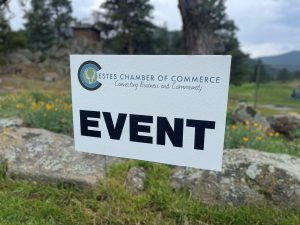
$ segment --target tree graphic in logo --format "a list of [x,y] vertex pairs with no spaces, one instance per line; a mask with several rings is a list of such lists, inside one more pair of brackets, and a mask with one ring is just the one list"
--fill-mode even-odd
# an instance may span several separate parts
[[94,68],[88,67],[84,72],[84,78],[86,81],[87,82],[90,84],[92,84],[96,82],[97,80],[97,72]]
[[82,63],[78,71],[78,78],[81,85],[86,89],[91,91],[94,90],[98,89],[102,85],[97,78],[98,75],[97,74],[101,69],[100,65],[97,63],[93,61],[87,61],[83,63]]

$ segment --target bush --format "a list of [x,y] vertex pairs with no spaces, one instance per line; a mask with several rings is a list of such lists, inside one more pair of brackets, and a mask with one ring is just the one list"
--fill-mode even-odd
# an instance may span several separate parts
[[58,94],[52,93],[31,92],[29,93],[23,93],[11,95],[4,97],[0,102],[0,110],[3,111],[1,116],[17,116],[23,119],[26,124],[30,127],[42,128],[47,129],[51,131],[60,133],[72,134],[72,125],[71,102],[71,98],[69,93],[62,93]]
[[240,123],[227,125],[226,129],[225,140],[225,148],[229,149],[236,148],[249,148],[269,152],[280,153],[284,153],[294,155],[300,157],[300,146],[298,140],[291,142],[285,139],[280,133],[271,131],[267,131],[261,127],[262,126],[256,123],[255,122],[252,126],[247,120],[245,124]]

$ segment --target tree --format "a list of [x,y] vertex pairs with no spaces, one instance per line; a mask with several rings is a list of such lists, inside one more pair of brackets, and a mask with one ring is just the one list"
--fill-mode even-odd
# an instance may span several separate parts
[[8,3],[11,1],[7,0],[1,0],[0,3],[0,7],[1,9],[6,8],[8,8]]
[[66,37],[65,32],[68,27],[69,29],[69,26],[73,19],[71,13],[72,15],[72,10],[71,1],[69,0],[50,0],[50,5],[52,12],[53,16],[53,20],[56,33],[56,38],[58,43],[65,39]]
[[186,52],[188,54],[212,54],[224,51],[225,43],[234,36],[236,28],[232,20],[229,20],[225,12],[225,0],[179,0],[179,8],[181,13],[183,24],[184,39]]
[[253,67],[253,71],[249,74],[251,74],[249,82],[257,82],[257,76],[259,76],[259,81],[261,84],[261,82],[265,83],[271,80],[270,71],[267,70],[271,70],[265,66],[267,65],[264,65],[261,59],[258,59],[255,63]]
[[25,12],[25,17],[27,21],[25,25],[27,31],[29,44],[33,50],[39,50],[44,51],[52,46],[55,36],[54,37],[55,30],[52,18],[52,13],[51,9],[47,0],[31,0],[31,6],[30,10]]
[[184,52],[183,50],[182,33],[181,31],[170,31],[168,30],[166,25],[162,26],[164,27],[157,27],[155,28],[154,37],[154,41],[153,46],[154,44],[154,49],[153,53],[151,51],[151,54],[169,54],[169,55],[174,54],[183,54]]
[[300,71],[298,70],[299,71],[295,71],[293,75],[293,78],[296,79],[300,79]]
[[10,31],[10,28],[8,20],[6,14],[6,6],[5,4],[1,4],[0,7],[0,54],[1,52],[0,60],[0,64],[3,64],[5,60],[5,55],[7,51],[7,47],[8,39],[9,41],[8,35]]
[[231,71],[230,82],[235,85],[239,85],[244,82],[248,81],[250,79],[249,74],[251,74],[252,68],[249,64],[250,58],[249,60],[249,56],[241,51],[238,39],[235,37],[231,37],[225,44],[225,49],[223,53],[220,54],[223,54],[232,55]]
[[278,80],[283,81],[281,82],[285,82],[289,80],[290,76],[290,75],[289,71],[285,68],[284,68],[280,70],[278,74]]
[[149,0],[106,0],[101,6],[103,11],[101,20],[98,24],[102,32],[103,37],[106,41],[116,52],[121,53],[126,53],[130,54],[151,52],[152,48],[153,38],[153,31],[155,27],[151,21],[151,13],[153,9],[152,5],[150,5]]

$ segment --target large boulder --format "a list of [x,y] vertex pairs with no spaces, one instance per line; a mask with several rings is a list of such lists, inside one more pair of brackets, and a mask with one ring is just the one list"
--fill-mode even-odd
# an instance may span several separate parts
[[[224,150],[223,167],[222,172],[206,171],[194,169],[188,169],[187,174],[183,168],[175,168],[173,172],[171,185],[177,189],[185,188],[185,182],[191,194],[192,198],[201,202],[211,204],[228,204],[232,205],[253,204],[270,204],[285,207],[300,207],[300,159],[289,155],[268,153],[247,149],[239,150]],[[186,173],[186,181],[184,179]]]
[[285,114],[275,115],[269,118],[268,119],[269,122],[272,129],[283,134],[289,138],[293,138],[293,131],[297,130],[295,129],[300,129],[300,115],[296,113],[287,113],[289,114]]
[[269,129],[270,127],[270,125],[265,117],[263,116],[252,107],[248,105],[245,103],[239,103],[236,107],[233,112],[233,120],[236,122],[240,122],[244,123],[247,121],[252,124],[256,123],[262,125],[265,129]]
[[[105,156],[76,152],[74,148],[73,141],[71,137],[62,134],[58,134],[42,129],[38,129],[18,127],[20,123],[16,120],[6,121],[0,120],[0,163],[0,168],[7,168],[6,175],[12,178],[20,178],[30,180],[34,180],[50,182],[59,182],[67,184],[75,184],[79,186],[95,187],[104,176],[104,165]],[[107,165],[120,161],[119,159],[111,157],[107,157]]]

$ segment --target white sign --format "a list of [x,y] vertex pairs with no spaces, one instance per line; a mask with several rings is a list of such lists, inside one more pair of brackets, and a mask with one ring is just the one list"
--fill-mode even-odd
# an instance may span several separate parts
[[77,151],[135,159],[213,170],[221,171],[229,81],[231,56],[143,56],[91,55],[71,55],[71,77],[74,133],[75,147]]

